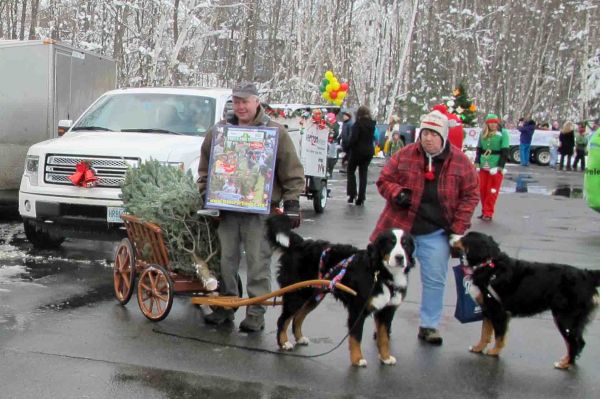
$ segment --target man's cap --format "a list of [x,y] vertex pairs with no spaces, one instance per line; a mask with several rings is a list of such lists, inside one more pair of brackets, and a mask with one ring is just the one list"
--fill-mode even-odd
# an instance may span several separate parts
[[254,84],[250,82],[239,82],[232,90],[232,96],[242,98],[247,98],[251,96],[259,96],[258,90]]
[[433,131],[439,134],[442,139],[443,143],[442,147],[445,146],[447,141],[449,128],[449,121],[447,117],[441,111],[435,110],[421,117],[421,121],[420,126],[421,131],[425,129]]

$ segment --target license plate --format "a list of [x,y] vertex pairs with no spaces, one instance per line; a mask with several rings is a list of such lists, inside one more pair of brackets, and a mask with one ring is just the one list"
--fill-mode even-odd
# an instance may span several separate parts
[[122,207],[107,207],[107,222],[112,223],[123,223],[123,221],[120,217],[125,211],[126,210]]

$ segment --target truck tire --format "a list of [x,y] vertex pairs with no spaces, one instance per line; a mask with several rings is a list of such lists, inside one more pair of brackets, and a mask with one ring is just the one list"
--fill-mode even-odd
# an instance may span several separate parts
[[549,165],[550,159],[550,153],[549,148],[545,147],[541,147],[536,150],[534,156],[536,163],[542,166],[546,166]]
[[64,241],[64,237],[59,236],[55,235],[43,230],[37,222],[28,220],[24,220],[24,230],[27,240],[32,244],[34,248],[39,249],[54,249],[59,247]]
[[520,151],[519,146],[511,146],[509,150],[509,160],[514,163],[520,163]]

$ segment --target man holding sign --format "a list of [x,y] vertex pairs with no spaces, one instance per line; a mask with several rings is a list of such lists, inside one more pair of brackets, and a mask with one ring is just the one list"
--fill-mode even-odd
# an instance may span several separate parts
[[[238,130],[243,127],[253,128],[262,127],[266,130],[277,129],[277,141],[275,165],[272,185],[266,185],[271,191],[271,205],[276,208],[283,201],[284,212],[290,216],[297,227],[300,223],[299,195],[303,192],[305,183],[304,171],[292,141],[286,130],[280,125],[270,120],[260,104],[257,87],[251,83],[243,82],[232,89],[234,114],[230,119],[220,122],[208,131],[201,149],[198,184],[200,192],[205,194],[209,179],[214,176],[209,174],[213,136],[217,136],[218,132],[229,127]],[[271,250],[265,237],[264,222],[267,216],[265,213],[255,213],[250,210],[225,208],[221,213],[222,217],[218,230],[221,247],[221,275],[220,294],[227,296],[238,296],[239,292],[237,281],[242,245],[245,251],[247,267],[247,290],[249,298],[266,294],[271,291],[271,279],[270,266]],[[241,331],[252,332],[264,330],[264,306],[247,306],[246,317],[239,326]],[[207,323],[218,324],[234,320],[234,313],[232,309],[219,308],[204,318]]]

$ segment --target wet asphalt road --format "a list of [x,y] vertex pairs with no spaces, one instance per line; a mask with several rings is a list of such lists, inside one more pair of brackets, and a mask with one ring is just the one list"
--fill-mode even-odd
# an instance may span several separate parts
[[[303,358],[278,355],[275,343],[276,308],[267,311],[267,327],[263,333],[250,335],[236,331],[245,309],[238,310],[235,324],[218,327],[204,325],[202,310],[190,304],[186,297],[177,297],[168,318],[158,324],[147,321],[139,310],[135,298],[124,308],[112,298],[112,243],[72,240],[56,251],[33,251],[25,239],[19,222],[5,213],[0,225],[0,398],[192,398],[201,397],[215,398],[396,397],[421,398],[600,398],[600,383],[597,378],[600,355],[600,324],[596,318],[586,333],[587,345],[576,367],[567,372],[554,370],[551,363],[562,356],[565,348],[549,314],[512,321],[506,349],[499,359],[470,354],[466,349],[479,338],[479,323],[462,325],[454,319],[455,285],[451,275],[446,293],[444,318],[440,329],[445,339],[442,347],[427,347],[416,340],[420,286],[418,268],[412,272],[407,300],[398,311],[393,324],[392,350],[399,363],[393,367],[380,366],[372,338],[372,320],[366,321],[363,350],[369,365],[365,370],[350,367],[346,342],[329,354],[310,358],[333,349],[345,336],[345,310],[329,297],[305,322],[305,333],[313,340],[311,345],[294,351]],[[493,223],[473,221],[473,229],[492,234],[508,254],[525,259],[566,263],[600,270],[600,215],[587,208],[581,196],[583,174],[552,171],[548,168],[510,165]],[[331,182],[332,196],[323,215],[314,214],[310,201],[302,200],[305,222],[298,232],[307,237],[317,237],[364,246],[383,204],[373,185],[380,169],[377,161],[370,169],[368,198],[365,208],[346,204],[344,176],[336,172]]]

